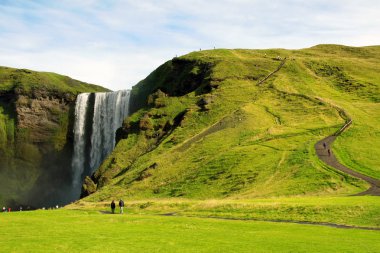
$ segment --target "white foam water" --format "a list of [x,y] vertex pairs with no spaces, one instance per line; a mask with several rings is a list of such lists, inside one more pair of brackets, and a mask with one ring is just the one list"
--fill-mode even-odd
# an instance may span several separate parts
[[76,192],[80,192],[80,187],[85,176],[90,175],[99,167],[104,159],[111,153],[115,146],[115,140],[116,130],[122,125],[124,118],[128,116],[130,94],[130,90],[120,90],[122,91],[96,93],[92,94],[88,93],[79,94],[76,101],[75,111],[74,134],[74,151],[72,161],[73,188]]

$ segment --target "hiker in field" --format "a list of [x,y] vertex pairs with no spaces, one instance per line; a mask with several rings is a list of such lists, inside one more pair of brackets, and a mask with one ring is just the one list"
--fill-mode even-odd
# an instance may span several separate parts
[[120,210],[120,214],[123,214],[124,202],[122,199],[120,199],[119,204]]
[[114,201],[113,199],[111,203],[111,208],[113,214],[115,212],[115,208],[116,206]]
[[2,212],[6,212],[6,208],[4,206],[2,209]]

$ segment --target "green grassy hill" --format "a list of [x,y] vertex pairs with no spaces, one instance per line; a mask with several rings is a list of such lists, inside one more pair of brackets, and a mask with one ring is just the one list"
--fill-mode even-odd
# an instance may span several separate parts
[[73,79],[69,77],[49,72],[39,72],[26,69],[18,69],[0,66],[0,95],[11,91],[15,91],[19,94],[29,94],[37,92],[54,92],[58,94],[69,96],[84,92],[106,91],[106,88],[96,85],[90,84]]
[[[106,159],[93,178],[99,189],[84,201],[107,200],[120,197],[134,199],[178,197],[196,199],[221,198],[251,198],[262,197],[328,195],[347,195],[360,192],[368,188],[367,184],[328,167],[318,160],[313,146],[319,140],[337,131],[344,123],[346,119],[341,110],[345,111],[353,120],[352,126],[337,139],[333,150],[343,164],[370,176],[380,179],[380,161],[377,155],[380,151],[380,46],[358,48],[336,45],[319,45],[308,49],[296,50],[273,49],[269,50],[227,50],[221,49],[195,52],[166,62],[132,89],[136,112],[125,121],[123,128],[118,134],[120,140],[112,154]],[[286,56],[286,61],[280,70],[260,84],[267,75],[278,68]],[[97,187],[91,183],[92,190]]]

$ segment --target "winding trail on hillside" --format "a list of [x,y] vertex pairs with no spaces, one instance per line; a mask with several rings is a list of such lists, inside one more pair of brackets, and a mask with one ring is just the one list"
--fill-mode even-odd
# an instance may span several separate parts
[[[349,116],[345,111],[345,110],[333,104],[329,103],[318,97],[314,98],[308,97],[306,96],[304,97],[313,100],[318,100],[323,103],[331,106],[337,110],[342,118],[346,121],[344,125],[335,133],[317,142],[314,147],[317,155],[321,161],[337,170],[355,177],[365,181],[371,185],[369,189],[363,192],[353,195],[354,196],[361,196],[365,195],[380,196],[380,180],[371,177],[351,169],[345,166],[338,161],[332,151],[331,147],[336,138],[352,124],[352,120]],[[264,82],[280,70],[286,64],[287,57],[285,57],[280,63],[278,67],[257,83],[258,86],[262,85]]]
[[[338,131],[334,134],[323,139],[319,141],[315,144],[315,149],[316,153],[320,160],[321,160],[326,164],[336,169],[352,176],[363,180],[369,183],[372,186],[368,190],[354,195],[355,196],[371,195],[376,196],[380,196],[380,180],[375,179],[351,169],[343,165],[338,161],[333,153],[331,148],[332,144],[340,134],[348,128],[352,123],[352,119],[348,118],[344,126]],[[347,115],[342,109],[338,111],[341,113],[343,111],[344,114]]]

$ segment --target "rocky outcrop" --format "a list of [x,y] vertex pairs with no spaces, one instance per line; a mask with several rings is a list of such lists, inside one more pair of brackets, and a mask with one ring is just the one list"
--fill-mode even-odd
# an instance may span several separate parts
[[[156,98],[163,94],[170,96],[181,96],[194,91],[197,95],[209,93],[212,90],[218,87],[217,82],[211,82],[211,74],[212,64],[203,61],[180,58],[176,57],[162,65],[154,71],[145,79],[140,82],[132,88],[131,99],[134,102],[129,106],[132,113],[143,107],[152,105],[152,99]],[[158,99],[155,106],[163,107],[164,105],[160,103],[162,99]]]
[[81,198],[85,197],[93,193],[97,190],[97,186],[92,179],[88,176],[86,176],[83,183],[81,192],[82,190]]
[[[31,143],[42,143],[44,142],[51,143],[51,140],[58,141],[60,132],[67,132],[67,128],[68,114],[70,107],[73,103],[73,101],[69,101],[65,99],[60,98],[48,97],[30,98],[27,96],[22,95],[17,97],[16,106],[17,123],[18,129],[28,129],[29,133],[28,138]],[[59,143],[55,143],[57,149],[61,148]],[[65,129],[59,129],[63,127]]]
[[74,119],[74,109],[76,96],[79,92],[98,91],[106,91],[101,87],[87,84],[65,77],[50,73],[43,73],[5,68],[0,68],[0,204],[16,207],[20,205],[39,207],[60,204],[65,204],[79,197],[71,195],[71,163],[73,144],[72,126]]
[[[1,187],[2,192],[7,194],[3,196],[3,202],[17,203],[31,205],[35,206],[44,202],[48,198],[54,198],[58,188],[66,184],[69,180],[70,175],[66,172],[69,167],[70,151],[70,131],[68,131],[70,119],[70,108],[73,102],[60,97],[36,97],[14,93],[7,95],[7,101],[3,98],[3,105],[7,102],[8,107],[7,113],[13,117],[13,126],[7,125],[7,139],[2,146],[3,155],[1,159],[0,174],[3,179],[14,179],[2,182]],[[52,176],[59,174],[61,179],[57,180]]]

